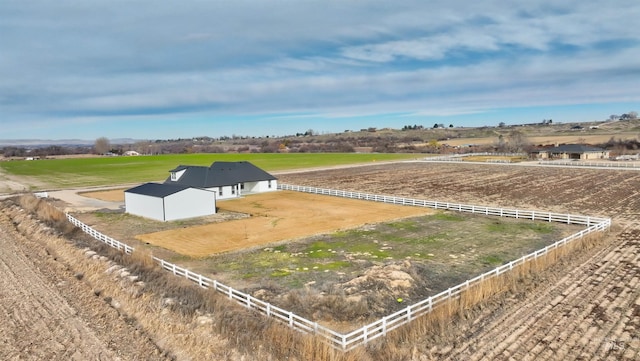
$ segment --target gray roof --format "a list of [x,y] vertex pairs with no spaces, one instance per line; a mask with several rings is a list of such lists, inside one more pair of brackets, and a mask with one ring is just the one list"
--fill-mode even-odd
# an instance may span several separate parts
[[597,152],[601,152],[606,151],[601,148],[584,145],[578,144],[564,144],[566,145],[561,145],[557,147],[550,148],[545,151],[555,153],[578,153]]
[[125,193],[130,193],[151,196],[160,198],[164,198],[168,196],[192,187],[182,185],[172,184],[147,183],[142,185],[134,187],[125,191]]
[[269,180],[274,180],[277,178],[247,161],[231,162],[222,162],[218,161],[213,163],[210,167],[198,166],[189,166],[181,165],[170,171],[175,172],[185,170],[184,174],[176,181],[172,181],[170,176],[166,179],[164,184],[177,184],[200,188],[207,188],[233,185],[246,182],[251,182]]

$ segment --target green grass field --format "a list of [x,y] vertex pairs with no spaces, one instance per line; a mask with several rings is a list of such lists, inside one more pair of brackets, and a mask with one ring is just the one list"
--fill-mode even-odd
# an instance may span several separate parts
[[253,153],[251,154],[190,154],[147,156],[127,157],[106,157],[40,160],[36,161],[14,161],[0,162],[0,166],[5,172],[18,176],[30,177],[49,187],[40,186],[35,188],[62,188],[92,186],[106,186],[163,180],[169,175],[168,171],[179,165],[196,165],[207,166],[216,161],[249,161],[261,168],[270,172],[283,170],[366,163],[417,158],[415,154],[327,153],[297,153],[293,154],[277,153]]

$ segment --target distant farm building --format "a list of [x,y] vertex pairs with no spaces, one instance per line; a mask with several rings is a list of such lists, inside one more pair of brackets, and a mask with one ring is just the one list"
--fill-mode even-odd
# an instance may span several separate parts
[[216,192],[216,199],[220,200],[223,199],[236,198],[248,193],[259,193],[277,190],[277,178],[249,162],[243,161],[237,162],[214,162],[210,167],[200,166],[189,166],[181,165],[170,171],[170,176],[165,180],[164,184],[173,184],[205,189]]
[[216,204],[215,193],[207,190],[185,186],[155,183],[148,183],[129,189],[125,191],[125,207],[127,213],[161,221],[170,221],[216,214]]
[[538,154],[538,158],[543,159],[561,159],[582,160],[609,159],[610,151],[601,148],[578,144],[565,144],[567,145],[562,145],[551,148],[540,150],[533,152]]

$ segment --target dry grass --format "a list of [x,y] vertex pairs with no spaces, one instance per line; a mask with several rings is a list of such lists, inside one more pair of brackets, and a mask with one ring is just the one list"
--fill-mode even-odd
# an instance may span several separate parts
[[[87,244],[80,234],[72,241],[40,231],[40,226],[32,220],[24,218],[19,221],[19,230],[26,236],[56,251],[52,257],[66,264],[69,271],[83,277],[75,277],[76,281],[85,283],[92,292],[93,297],[98,297],[118,311],[127,322],[136,324],[138,329],[147,333],[169,359],[212,360],[239,360],[248,358],[266,360],[329,360],[342,361],[367,360],[363,351],[344,353],[332,348],[317,337],[302,334],[263,316],[250,311],[212,291],[199,288],[184,279],[176,277],[160,269],[150,258],[148,253],[135,251],[130,257],[98,242],[91,242],[93,251],[100,255],[107,257],[109,261],[99,260],[98,256],[87,257],[86,249],[78,248]],[[19,202],[30,208],[30,213],[45,216],[50,209],[46,201],[27,198]],[[114,265],[125,267],[107,272]]]
[[[86,252],[77,247],[87,243],[74,237],[76,248],[66,239],[41,232],[35,222],[23,219],[19,224],[19,229],[28,236],[55,250],[55,257],[66,264],[72,273],[84,275],[75,279],[87,284],[94,294],[115,309],[126,319],[148,335],[168,357],[175,359],[208,360],[239,360],[248,358],[266,360],[324,360],[341,361],[364,360],[407,360],[416,358],[417,343],[429,339],[437,339],[447,334],[457,321],[469,317],[473,310],[497,295],[519,289],[522,279],[530,278],[549,268],[576,250],[591,247],[601,241],[603,234],[594,234],[572,242],[532,261],[514,268],[511,272],[488,279],[464,291],[459,298],[442,304],[432,312],[390,333],[386,337],[346,353],[332,348],[316,336],[304,335],[246,309],[210,290],[201,289],[184,279],[175,277],[150,262],[150,254],[140,251],[128,256],[96,242],[91,242],[94,250],[110,259],[112,263],[86,257]],[[57,226],[65,218],[45,201],[30,197],[20,197],[19,204],[40,218]],[[136,280],[117,272],[104,272],[114,264],[123,266]]]
[[605,237],[603,233],[596,233],[584,237],[554,250],[534,260],[518,266],[511,271],[498,276],[487,279],[473,286],[462,292],[459,298],[450,300],[440,305],[430,313],[423,316],[404,326],[389,333],[386,338],[365,347],[376,356],[375,360],[396,359],[413,359],[416,348],[412,346],[420,339],[423,343],[425,339],[437,340],[447,335],[460,322],[472,316],[482,304],[505,294],[512,292],[516,293],[522,291],[521,288],[528,286],[524,280],[532,279],[547,271],[551,270],[559,261],[577,251],[591,248],[600,243]]
[[35,215],[38,219],[59,230],[62,234],[67,235],[74,231],[75,227],[70,223],[68,221],[64,213],[43,199],[38,198],[31,194],[17,196],[17,203],[25,210]]

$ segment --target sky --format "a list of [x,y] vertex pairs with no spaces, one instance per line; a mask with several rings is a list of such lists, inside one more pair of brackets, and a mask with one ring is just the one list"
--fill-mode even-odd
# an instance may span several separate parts
[[636,25],[640,15],[640,0],[470,1],[466,0],[370,1],[239,0],[229,1],[125,1],[117,0],[67,1],[1,0],[0,5],[0,139],[94,139],[98,138],[171,139],[197,137],[286,135],[301,132],[331,133],[372,127],[400,128],[405,125],[497,126],[501,121],[507,124],[536,123],[548,118],[556,122],[605,120],[611,115],[640,110],[640,32]]

